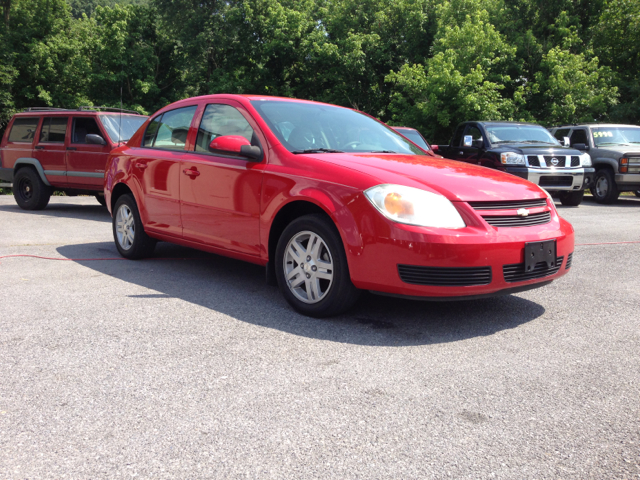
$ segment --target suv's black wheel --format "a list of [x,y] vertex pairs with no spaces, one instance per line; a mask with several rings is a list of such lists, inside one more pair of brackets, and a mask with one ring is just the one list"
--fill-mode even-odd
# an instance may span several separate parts
[[124,257],[130,259],[140,259],[151,255],[156,245],[157,241],[146,234],[142,225],[138,209],[135,201],[131,195],[125,194],[118,198],[114,207],[112,224],[115,243],[120,254]]
[[104,195],[105,194],[96,194],[95,197],[98,202],[104,207],[106,207],[106,201]]
[[29,210],[40,210],[45,208],[49,202],[52,191],[51,187],[44,184],[39,175],[32,167],[23,167],[18,170],[13,179],[13,189],[14,197],[17,203],[22,209]]
[[357,301],[360,291],[351,283],[344,247],[340,236],[332,222],[321,214],[312,214],[297,218],[288,225],[280,237],[276,248],[275,263],[276,276],[280,290],[287,301],[294,309],[303,314],[314,317],[325,317],[339,314],[349,309]]
[[584,195],[584,190],[579,191],[565,192],[560,192],[559,198],[563,206],[578,206],[582,202]]
[[609,168],[603,168],[596,172],[594,180],[594,185],[591,189],[591,192],[596,202],[604,204],[610,204],[617,200],[620,193],[615,182],[614,174]]

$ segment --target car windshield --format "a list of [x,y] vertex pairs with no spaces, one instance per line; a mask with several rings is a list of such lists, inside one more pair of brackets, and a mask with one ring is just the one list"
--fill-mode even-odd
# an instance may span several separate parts
[[430,150],[430,148],[422,136],[418,131],[411,129],[398,129],[398,132],[408,138],[416,144],[422,148],[426,150]]
[[395,153],[414,155],[424,155],[424,152],[389,128],[364,114],[348,109],[330,105],[287,101],[265,100],[253,100],[252,104],[285,148],[294,153],[337,152],[347,152],[360,153],[364,152]]
[[493,144],[524,143],[533,143],[555,145],[561,145],[550,132],[541,126],[533,125],[487,125],[486,130],[489,140]]
[[594,143],[597,146],[612,145],[621,145],[640,144],[640,127],[627,126],[623,127],[599,127],[591,129],[593,137]]
[[110,114],[98,115],[111,140],[115,143],[122,141],[128,141],[143,123],[147,120],[147,116],[140,115]]

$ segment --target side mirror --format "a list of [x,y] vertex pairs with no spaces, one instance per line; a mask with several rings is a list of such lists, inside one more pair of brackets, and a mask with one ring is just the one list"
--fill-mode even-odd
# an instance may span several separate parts
[[565,136],[563,139],[562,145],[563,144],[565,146],[570,146],[570,138]]
[[106,141],[104,140],[102,136],[95,134],[87,134],[85,138],[85,142],[88,144],[99,145],[106,145]]
[[431,145],[431,148],[433,152],[438,152],[439,148],[439,146],[437,145]]
[[579,150],[587,151],[591,148],[589,146],[583,143],[576,143],[572,146],[576,149]]
[[471,135],[465,135],[463,141],[463,146],[466,147],[471,147],[473,139]]
[[472,146],[475,148],[479,148],[477,149],[483,148],[484,143],[482,139],[477,139],[472,141]]
[[254,146],[244,137],[237,135],[227,135],[223,136],[220,136],[211,141],[209,148],[212,151],[217,151],[231,153],[239,155],[255,161],[260,161],[262,154],[262,149],[258,146]]

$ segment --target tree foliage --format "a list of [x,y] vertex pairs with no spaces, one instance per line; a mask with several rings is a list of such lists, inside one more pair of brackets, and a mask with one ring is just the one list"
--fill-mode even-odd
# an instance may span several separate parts
[[4,20],[0,27],[0,131],[14,111],[31,106],[75,107],[85,105],[122,106],[149,113],[170,102],[195,95],[226,92],[277,95],[320,100],[360,109],[389,122],[420,128],[432,141],[446,142],[457,122],[474,119],[519,119],[549,124],[590,120],[640,122],[640,1],[628,0],[198,0],[0,0]]

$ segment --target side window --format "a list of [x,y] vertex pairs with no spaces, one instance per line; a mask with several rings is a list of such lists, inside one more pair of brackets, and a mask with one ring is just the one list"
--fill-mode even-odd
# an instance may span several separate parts
[[572,132],[570,139],[570,143],[572,146],[577,143],[584,143],[584,144],[588,145],[588,142],[586,132],[584,129],[577,129]]
[[482,134],[479,128],[475,125],[470,127],[469,128],[466,133],[466,135],[471,135],[473,140],[481,140],[483,139]]
[[465,127],[465,125],[460,125],[457,129],[455,133],[452,141],[451,146],[461,146],[462,144],[462,140],[463,134]]
[[71,142],[77,144],[87,144],[86,135],[91,134],[102,135],[95,119],[90,117],[78,117],[73,119],[72,138]]
[[554,137],[560,141],[562,141],[564,138],[565,137],[569,135],[569,133],[570,129],[566,128],[568,129],[559,129],[555,132]]
[[68,121],[68,117],[45,117],[43,121],[39,142],[56,143],[64,143]]
[[143,146],[175,150],[183,150],[185,146],[188,133],[192,120],[198,106],[190,106],[166,112],[152,121],[147,128],[143,142]]
[[25,117],[21,118],[16,118],[12,126],[8,139],[9,142],[32,143],[40,118],[38,117]]
[[199,129],[195,149],[198,152],[209,152],[209,145],[211,141],[220,136],[232,135],[241,136],[251,142],[253,130],[247,121],[237,109],[229,105],[215,104],[211,104],[206,106]]

